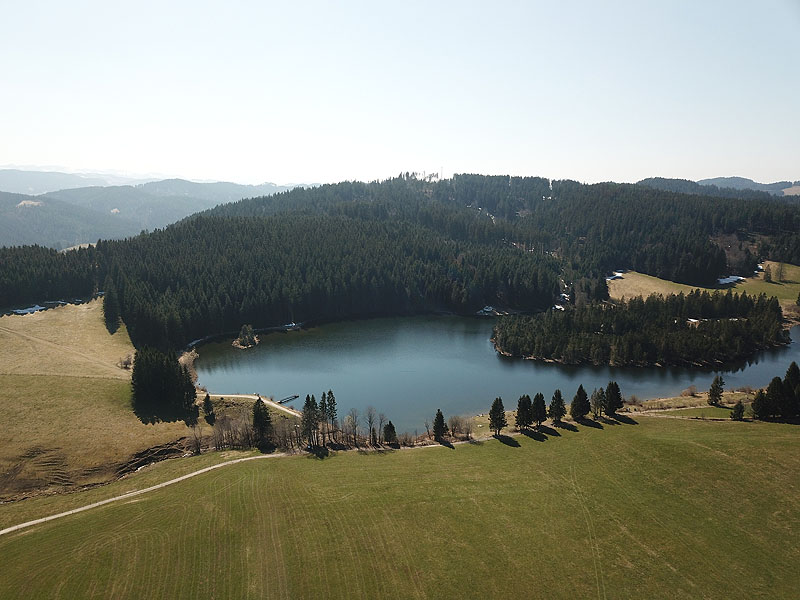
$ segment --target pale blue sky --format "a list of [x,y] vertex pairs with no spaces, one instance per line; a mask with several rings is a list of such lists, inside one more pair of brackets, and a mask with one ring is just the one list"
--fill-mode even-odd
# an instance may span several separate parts
[[109,170],[248,182],[319,182],[382,179],[403,171],[505,173],[596,181],[633,181],[649,176],[699,178],[737,174],[763,181],[800,178],[800,0],[477,2],[157,2],[1,2],[0,9],[0,165],[56,165],[72,169]]

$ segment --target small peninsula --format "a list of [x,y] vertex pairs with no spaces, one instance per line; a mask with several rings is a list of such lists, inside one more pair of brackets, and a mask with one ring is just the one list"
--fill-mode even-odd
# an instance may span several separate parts
[[783,318],[778,301],[763,294],[757,297],[729,292],[692,291],[688,294],[652,295],[646,299],[639,297],[616,303],[607,302],[572,306],[535,315],[500,317],[494,330],[493,342],[497,351],[504,355],[572,365],[585,364],[620,366],[710,366],[751,358],[757,351],[790,343],[789,335],[782,326]]

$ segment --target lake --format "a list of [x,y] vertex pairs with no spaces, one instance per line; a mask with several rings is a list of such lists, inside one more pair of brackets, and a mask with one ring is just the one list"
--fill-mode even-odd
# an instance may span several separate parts
[[[231,348],[230,341],[205,344],[197,349],[200,355],[196,363],[199,384],[215,394],[256,393],[278,399],[297,394],[301,397],[289,404],[300,410],[306,394],[315,394],[318,400],[323,391],[334,390],[340,419],[354,406],[362,412],[370,404],[394,422],[398,431],[424,431],[424,420],[431,420],[438,407],[445,415],[486,413],[496,395],[502,397],[507,410],[515,409],[519,395],[543,392],[548,403],[555,389],[560,388],[568,404],[580,383],[589,392],[616,379],[624,396],[635,394],[641,399],[679,395],[681,391],[694,383],[700,391],[707,390],[716,372],[710,369],[565,366],[502,357],[495,352],[490,340],[494,320],[452,316],[421,316],[340,322],[300,331],[262,334],[260,345],[244,351]],[[790,362],[800,360],[800,327],[792,328],[792,345],[760,353],[752,360],[722,371],[727,389],[743,386],[764,387],[776,375],[783,377]]]

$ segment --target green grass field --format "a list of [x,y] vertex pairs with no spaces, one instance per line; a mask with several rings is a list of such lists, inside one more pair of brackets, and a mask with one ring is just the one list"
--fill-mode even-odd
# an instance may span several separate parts
[[677,416],[691,418],[725,419],[730,418],[731,408],[719,406],[712,406],[708,406],[674,410],[665,410],[661,414],[673,416]]
[[[796,426],[758,423],[708,422],[635,416],[640,423],[552,430],[543,441],[518,435],[507,444],[492,440],[480,444],[363,454],[348,451],[323,461],[303,456],[258,461],[227,467],[119,504],[113,504],[0,537],[0,598],[385,598],[504,597],[609,598],[793,598],[800,587],[800,431]],[[119,482],[85,493],[88,502],[142,479],[141,484],[217,459],[210,455],[164,462]],[[7,523],[58,510],[58,499],[39,499],[0,508],[0,517]],[[74,505],[84,493],[59,497]]]

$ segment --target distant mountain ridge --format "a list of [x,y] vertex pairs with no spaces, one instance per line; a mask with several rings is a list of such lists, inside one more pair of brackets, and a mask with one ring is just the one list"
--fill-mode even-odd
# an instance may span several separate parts
[[738,198],[755,198],[762,199],[769,196],[775,197],[790,196],[800,193],[800,182],[785,181],[768,184],[759,183],[752,180],[740,177],[722,177],[697,181],[674,178],[651,177],[641,180],[636,184],[665,191],[717,197]]
[[[713,185],[722,188],[728,188],[740,190],[747,189],[768,192],[776,195],[780,195],[784,189],[793,187],[793,182],[789,181],[782,181],[771,183],[759,183],[747,178],[739,177],[717,177],[696,181],[701,185]],[[795,182],[794,185],[800,185],[800,182]]]
[[[134,185],[110,185],[104,179],[66,173],[25,171],[6,169],[0,171],[0,226],[0,246],[35,244],[60,249],[101,239],[118,239],[138,234],[142,231],[165,227],[190,215],[222,204],[247,198],[268,196],[300,186],[282,186],[271,183],[248,185],[225,182],[200,183],[179,179],[140,182]],[[44,189],[53,185],[64,185],[62,189],[34,195],[13,191],[20,189]],[[3,190],[7,185],[11,191]]]

